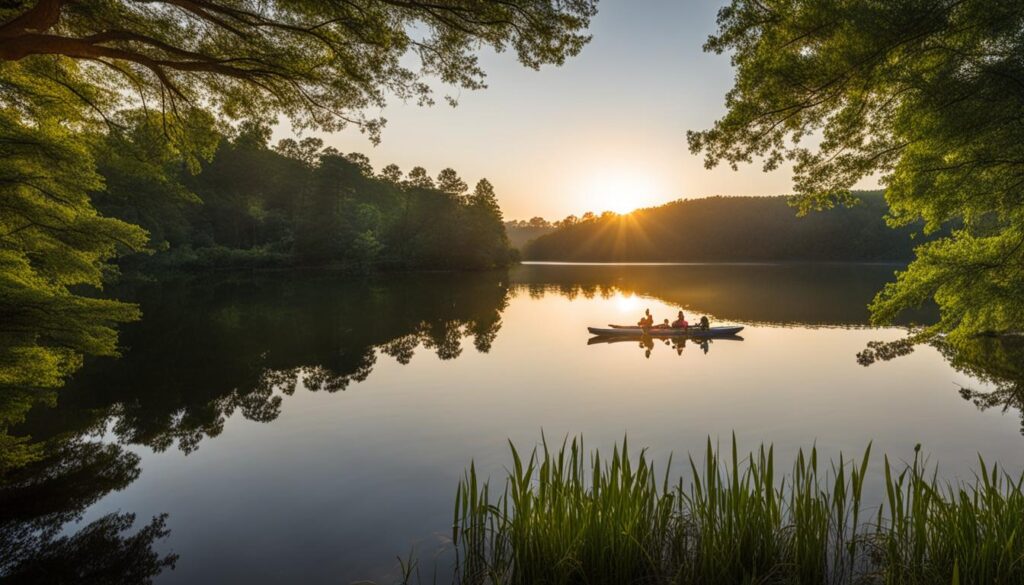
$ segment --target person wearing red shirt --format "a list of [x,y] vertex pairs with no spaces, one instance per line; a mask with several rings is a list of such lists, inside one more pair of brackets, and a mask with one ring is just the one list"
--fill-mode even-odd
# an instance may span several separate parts
[[680,328],[687,329],[689,325],[685,319],[683,311],[679,311],[677,320],[670,325],[674,328]]

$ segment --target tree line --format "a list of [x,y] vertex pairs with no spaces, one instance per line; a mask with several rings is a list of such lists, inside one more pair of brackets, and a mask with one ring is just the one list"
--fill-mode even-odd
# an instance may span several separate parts
[[886,224],[887,205],[881,192],[855,193],[855,204],[801,217],[794,212],[787,197],[713,197],[678,201],[621,215],[609,212],[599,215],[570,216],[558,223],[557,229],[528,243],[523,250],[523,258],[531,260],[662,262],[759,261],[906,261],[912,259],[918,226],[911,225],[893,229]]
[[559,228],[570,227],[578,223],[610,218],[616,216],[616,212],[606,211],[599,214],[592,211],[588,211],[579,216],[571,214],[560,220],[550,221],[540,216],[535,216],[528,220],[511,220],[505,222],[506,232],[512,246],[518,250],[522,250],[529,242]]
[[485,269],[507,265],[511,258],[494,187],[483,178],[472,188],[450,167],[432,178],[422,166],[404,173],[393,163],[376,173],[365,154],[345,154],[324,145],[320,138],[283,139],[271,148],[269,126],[246,123],[230,134],[210,133],[211,155],[191,170],[172,151],[141,164],[139,154],[164,151],[161,138],[152,136],[152,126],[144,123],[104,135],[97,159],[105,188],[92,194],[93,203],[102,214],[144,227],[156,252],[142,264],[186,267],[339,265],[355,269],[392,268]]

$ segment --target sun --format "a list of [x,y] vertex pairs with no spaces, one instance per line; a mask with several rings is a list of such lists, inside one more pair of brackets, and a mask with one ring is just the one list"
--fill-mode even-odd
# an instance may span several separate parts
[[586,209],[599,214],[605,211],[611,211],[621,214],[625,214],[642,207],[649,206],[656,200],[655,187],[650,177],[646,174],[638,171],[626,169],[602,169],[593,173],[587,178],[582,193]]

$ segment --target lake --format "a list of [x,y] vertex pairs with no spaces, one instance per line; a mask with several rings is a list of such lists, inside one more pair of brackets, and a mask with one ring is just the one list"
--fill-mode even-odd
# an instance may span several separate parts
[[[112,512],[136,514],[136,527],[163,513],[168,534],[154,548],[179,555],[177,566],[160,574],[157,583],[346,583],[362,579],[391,584],[397,576],[397,558],[414,550],[424,574],[445,569],[455,484],[472,460],[482,473],[498,478],[509,461],[508,439],[524,447],[581,434],[589,447],[608,448],[628,433],[631,447],[647,447],[655,460],[701,452],[708,437],[726,444],[734,433],[743,450],[771,441],[786,466],[798,449],[816,444],[826,455],[860,452],[873,441],[873,472],[881,469],[881,455],[910,460],[918,443],[947,478],[968,476],[980,455],[1017,473],[1024,465],[1019,404],[1020,369],[989,350],[958,357],[931,346],[865,367],[855,357],[871,341],[898,341],[912,321],[930,318],[927,309],[892,328],[869,328],[866,305],[898,267],[879,265],[586,265],[526,264],[502,273],[391,275],[366,279],[310,273],[213,276],[131,287],[122,294],[141,303],[144,319],[122,329],[123,357],[90,360],[69,383],[55,407],[36,409],[18,431],[38,438],[65,437],[74,447],[56,470],[67,473],[66,489],[36,490],[20,522],[60,525],[69,533]],[[742,339],[680,344],[631,341],[592,344],[585,327],[635,322],[647,307],[660,322],[682,307],[691,322],[706,314],[714,324],[741,324]]]

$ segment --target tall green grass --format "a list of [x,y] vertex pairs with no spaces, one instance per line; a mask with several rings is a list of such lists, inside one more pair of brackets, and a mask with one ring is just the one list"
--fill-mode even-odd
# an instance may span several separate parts
[[770,445],[741,456],[734,437],[730,452],[724,455],[709,440],[701,464],[689,457],[690,479],[671,481],[671,460],[660,472],[643,451],[631,457],[626,439],[607,457],[585,451],[582,440],[565,441],[553,452],[545,440],[525,458],[511,443],[512,464],[503,489],[494,491],[472,464],[457,488],[453,526],[458,582],[468,584],[833,584],[1024,584],[1024,483],[983,462],[972,482],[942,483],[916,449],[914,462],[896,468],[885,457],[881,504],[866,508],[864,486],[871,454],[870,445],[858,459],[821,462],[816,449],[800,452],[788,474],[777,474],[774,450]]

